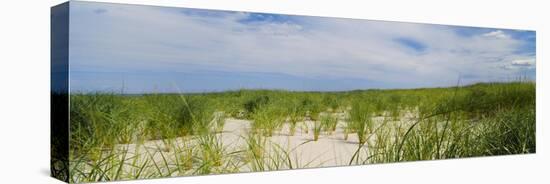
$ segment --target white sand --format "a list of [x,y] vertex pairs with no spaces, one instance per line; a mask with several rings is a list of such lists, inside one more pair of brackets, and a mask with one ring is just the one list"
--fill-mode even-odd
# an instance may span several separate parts
[[[288,153],[292,164],[292,168],[305,168],[348,165],[354,154],[359,149],[358,138],[356,134],[349,134],[347,140],[344,139],[344,122],[339,121],[336,130],[330,134],[323,130],[317,141],[313,141],[313,121],[298,122],[294,136],[290,135],[288,122],[283,126],[280,131],[275,131],[272,137],[266,137],[265,155],[275,155],[284,156],[280,150],[283,150]],[[182,159],[183,155],[176,147],[183,148],[196,148],[194,154],[201,154],[200,148],[197,144],[197,140],[192,137],[180,138],[170,140],[160,140],[148,141],[138,144],[127,144],[117,145],[117,151],[124,152],[123,150],[127,150],[125,165],[123,170],[127,176],[131,176],[140,169],[129,165],[135,165],[139,166],[149,160],[143,172],[152,175],[156,175],[159,173],[155,166],[158,165],[161,171],[173,176],[186,175],[196,175],[201,173],[192,173],[200,162],[201,156],[195,157],[200,160],[195,160],[193,164],[194,169],[184,170],[178,170],[176,158]],[[227,118],[222,132],[215,133],[222,144],[226,155],[223,165],[219,168],[229,168],[226,166],[233,166],[234,170],[230,171],[224,170],[213,171],[213,173],[242,172],[255,171],[247,160],[246,153],[248,150],[245,138],[247,136],[251,126],[251,121],[231,118]],[[286,163],[276,167],[265,168],[266,170],[279,169],[289,169],[288,161],[284,158],[278,161]],[[397,121],[392,123],[405,123],[410,122],[411,114],[406,114],[403,121]],[[365,159],[367,146],[362,146],[360,150],[361,159]],[[377,117],[372,119],[378,124],[383,121],[384,117]],[[309,130],[306,134],[306,124]],[[122,154],[118,155],[122,158]]]
[[[328,135],[327,132],[322,132],[317,141],[313,141],[313,132],[310,128],[314,126],[312,121],[298,123],[297,127],[294,135],[290,136],[289,124],[285,124],[281,131],[273,133],[273,136],[268,138],[269,142],[277,144],[285,150],[292,151],[290,155],[292,161],[298,161],[297,165],[304,167],[312,167],[331,166],[346,165],[354,153],[358,148],[358,140],[356,134],[349,134],[348,140],[344,140],[344,135],[343,130],[340,126],[332,135]],[[222,136],[222,140],[225,145],[233,144],[234,145],[242,145],[246,144],[240,136],[246,136],[246,132],[250,126],[250,121],[246,120],[227,119]],[[307,124],[310,130],[306,134],[305,127],[299,126],[304,124]]]

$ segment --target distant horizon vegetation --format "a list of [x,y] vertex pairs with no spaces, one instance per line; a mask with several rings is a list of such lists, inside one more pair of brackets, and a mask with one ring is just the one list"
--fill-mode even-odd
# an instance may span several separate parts
[[[70,91],[70,93],[79,94],[84,94],[105,93],[125,95],[134,95],[139,96],[139,95],[162,94],[168,95],[175,94],[211,94],[232,92],[236,92],[244,90],[255,91],[277,91],[294,92],[317,93],[334,93],[357,92],[365,91],[406,90],[438,89],[473,86],[483,84],[502,84],[520,82],[529,82],[536,83],[536,79],[530,79],[527,77],[523,76],[512,80],[504,81],[478,82],[463,84],[459,81],[454,85],[443,86],[427,87],[403,88],[361,88],[345,90],[329,90],[325,91],[321,90],[295,90],[280,88],[251,88],[243,87],[235,89],[220,90],[202,91],[191,91],[171,92],[154,91],[148,92],[125,92],[123,88],[116,90],[115,89],[111,90],[82,91]],[[184,88],[174,87],[179,90]]]

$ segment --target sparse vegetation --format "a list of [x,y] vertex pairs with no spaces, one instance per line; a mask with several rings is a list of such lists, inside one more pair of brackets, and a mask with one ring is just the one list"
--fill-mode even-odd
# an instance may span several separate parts
[[[71,182],[87,182],[204,174],[289,169],[315,166],[312,161],[305,164],[303,158],[295,150],[304,144],[291,145],[289,141],[273,141],[283,137],[313,137],[313,141],[306,144],[318,144],[326,139],[318,138],[321,134],[329,136],[344,136],[337,141],[357,147],[357,152],[349,158],[341,158],[343,164],[362,164],[514,154],[534,153],[536,149],[535,128],[535,84],[531,82],[511,82],[476,84],[462,87],[390,90],[364,90],[341,92],[294,92],[278,90],[243,90],[214,93],[125,95],[109,93],[70,94],[70,130],[69,165]],[[238,121],[250,124],[243,124],[243,133],[229,140],[226,136],[236,130],[223,131],[228,123]]]

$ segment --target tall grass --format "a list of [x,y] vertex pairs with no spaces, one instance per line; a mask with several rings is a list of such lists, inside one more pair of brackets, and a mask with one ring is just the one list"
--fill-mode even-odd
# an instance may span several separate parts
[[[511,154],[534,153],[536,147],[535,140],[535,84],[528,82],[520,82],[504,84],[497,83],[491,84],[481,84],[458,88],[450,89],[448,97],[439,99],[433,104],[420,107],[420,117],[411,125],[396,129],[391,132],[377,134],[377,143],[370,148],[372,157],[368,161],[369,163],[406,161],[439,159]],[[394,137],[387,136],[395,133]]]
[[312,122],[313,128],[312,126],[313,136],[313,141],[318,141],[319,139],[319,137],[323,128],[323,123],[322,125],[321,121],[314,121]]
[[373,129],[373,122],[372,118],[373,114],[373,111],[370,105],[367,103],[359,101],[355,101],[357,102],[354,102],[352,108],[350,112],[350,122],[348,126],[355,132],[356,132],[358,139],[360,145],[363,145],[367,140],[367,138],[372,131]]
[[216,135],[212,134],[204,134],[199,136],[198,140],[199,144],[199,150],[201,150],[201,162],[198,171],[199,174],[210,174],[214,168],[219,167],[223,165],[224,160],[225,149],[221,141]]
[[265,106],[265,107],[257,109],[253,115],[252,114],[253,122],[253,128],[257,131],[261,132],[264,136],[271,137],[275,131],[281,128],[283,120],[283,113],[280,108],[279,108],[275,106]]
[[301,106],[296,102],[290,102],[289,106],[287,109],[288,118],[290,123],[289,132],[290,135],[294,135],[295,133],[298,122],[302,121],[305,115],[305,113],[303,107]]
[[[239,172],[246,168],[252,171],[262,171],[306,167],[299,164],[299,157],[290,158],[296,148],[284,148],[270,141],[274,136],[294,136],[297,127],[306,132],[313,131],[313,145],[322,133],[333,134],[341,126],[346,143],[349,134],[356,134],[358,139],[356,152],[350,160],[349,164],[379,163],[513,154],[536,153],[536,91],[534,82],[510,82],[505,83],[489,83],[443,88],[396,90],[362,90],[343,92],[294,92],[278,90],[243,90],[214,93],[176,94],[151,94],[130,96],[113,93],[75,93],[70,95],[70,114],[69,181],[76,182],[110,181],[124,179]],[[243,147],[235,148],[231,145],[225,145],[222,139],[227,118],[237,118],[251,121],[251,130],[239,139],[245,142]],[[289,134],[278,134],[287,122]],[[154,142],[155,150],[150,147]]]
[[336,116],[332,114],[326,113],[328,114],[323,114],[320,119],[321,125],[325,131],[329,134],[331,134],[336,130],[338,122],[338,120]]

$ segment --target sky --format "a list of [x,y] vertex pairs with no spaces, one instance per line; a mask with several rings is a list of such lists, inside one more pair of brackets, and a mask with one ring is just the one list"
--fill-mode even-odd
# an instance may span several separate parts
[[281,89],[297,91],[338,91],[379,88],[384,89],[438,87],[455,86],[459,80],[462,85],[480,82],[503,82],[525,77],[535,81],[535,44],[536,36],[534,31],[453,26],[352,19],[208,10],[71,1],[70,10],[69,51],[70,69],[70,91],[83,92],[107,91],[129,93],[209,92],[242,89]]

